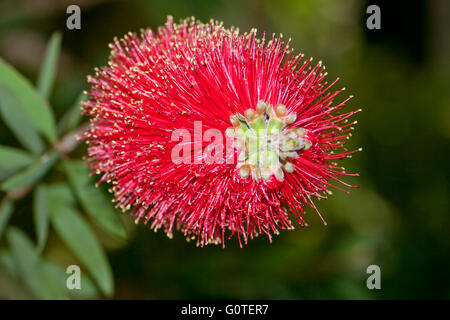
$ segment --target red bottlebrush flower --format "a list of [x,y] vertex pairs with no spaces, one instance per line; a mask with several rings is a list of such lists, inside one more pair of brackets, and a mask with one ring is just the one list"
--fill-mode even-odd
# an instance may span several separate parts
[[333,105],[333,100],[343,89],[330,93],[335,81],[328,85],[322,63],[311,66],[312,59],[302,62],[303,54],[295,55],[282,38],[258,39],[255,30],[241,35],[235,28],[226,29],[216,21],[204,24],[189,18],[176,25],[170,16],[166,24],[155,33],[145,29],[140,36],[131,33],[112,44],[109,66],[96,70],[96,76],[87,78],[91,85],[88,102],[84,103],[84,113],[92,117],[91,126],[85,137],[89,145],[87,160],[95,171],[102,174],[101,180],[111,183],[117,206],[125,210],[130,209],[137,222],[142,219],[154,229],[164,228],[170,238],[175,228],[181,230],[189,240],[196,239],[198,245],[223,243],[236,234],[241,245],[259,234],[266,234],[269,238],[283,229],[293,229],[292,216],[302,226],[308,226],[304,218],[306,205],[315,209],[313,198],[325,198],[335,181],[346,185],[339,177],[349,174],[335,162],[359,150],[349,151],[344,147],[354,123],[347,119],[360,110],[341,114],[345,101]]

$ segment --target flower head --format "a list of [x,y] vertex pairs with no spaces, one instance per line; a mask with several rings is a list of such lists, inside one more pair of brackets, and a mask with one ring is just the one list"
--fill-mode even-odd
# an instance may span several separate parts
[[303,55],[295,55],[281,37],[257,38],[255,30],[242,34],[235,28],[226,29],[216,20],[203,24],[191,18],[175,24],[170,16],[165,25],[155,33],[144,29],[140,36],[130,33],[122,39],[114,41],[108,66],[97,69],[95,77],[87,78],[91,85],[88,102],[84,103],[84,113],[91,117],[91,127],[84,137],[89,145],[87,158],[92,168],[101,175],[100,181],[111,183],[117,206],[125,210],[130,209],[137,222],[142,220],[156,230],[162,227],[170,237],[175,229],[181,230],[189,240],[195,238],[198,244],[221,243],[235,235],[241,244],[260,234],[266,234],[270,239],[282,229],[294,229],[292,218],[301,226],[307,226],[304,216],[306,205],[315,208],[313,198],[326,198],[335,183],[343,183],[341,177],[349,174],[335,162],[354,153],[344,147],[354,123],[347,119],[358,111],[340,112],[347,100],[333,104],[334,97],[345,89],[331,91],[336,81],[328,84],[322,63],[311,66],[312,59],[302,61]]

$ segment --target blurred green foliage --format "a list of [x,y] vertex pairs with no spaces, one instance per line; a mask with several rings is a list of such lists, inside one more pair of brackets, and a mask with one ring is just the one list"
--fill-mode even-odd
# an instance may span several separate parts
[[[105,187],[89,189],[81,174],[70,174],[86,170],[80,163],[58,159],[38,175],[35,170],[18,181],[21,187],[40,181],[40,187],[14,204],[8,199],[0,207],[0,298],[105,297],[113,291],[112,273],[115,280],[114,298],[163,299],[201,298],[339,299],[450,298],[449,214],[450,210],[450,121],[449,4],[446,0],[419,1],[406,5],[382,3],[382,30],[367,30],[365,9],[370,2],[353,0],[247,0],[190,1],[172,0],[105,1],[101,0],[70,1],[82,8],[82,29],[69,31],[65,27],[66,1],[34,0],[5,0],[0,3],[0,56],[38,87],[38,91],[6,64],[0,64],[0,104],[16,104],[28,109],[10,121],[0,119],[0,176],[3,190],[7,191],[18,175],[8,176],[30,166],[42,168],[43,159],[36,156],[49,149],[54,139],[75,128],[80,121],[77,111],[80,91],[87,88],[85,78],[95,67],[106,64],[112,38],[147,26],[155,28],[163,23],[169,13],[177,19],[193,15],[204,22],[212,18],[224,21],[225,26],[236,25],[242,32],[256,27],[258,32],[279,33],[291,38],[294,49],[325,63],[330,79],[341,77],[339,84],[356,97],[349,102],[349,108],[362,108],[354,135],[350,143],[351,147],[363,146],[365,150],[344,162],[349,171],[359,172],[361,177],[346,180],[361,187],[348,194],[336,192],[327,200],[317,204],[329,224],[325,228],[315,213],[310,211],[307,217],[310,228],[281,233],[271,245],[262,237],[252,241],[243,249],[231,241],[225,249],[218,247],[197,248],[177,232],[171,241],[162,233],[150,232],[146,226],[133,224],[130,218],[109,209]],[[83,274],[83,292],[74,295],[63,287],[65,266],[80,263]],[[31,144],[15,134],[13,121],[32,121],[37,132],[26,135],[43,141]],[[366,268],[372,264],[380,265],[382,273],[381,290],[366,289]],[[81,145],[70,157],[80,159],[86,150]],[[7,86],[12,83],[7,76],[21,86],[20,94]],[[120,218],[129,236],[123,241],[124,231],[116,216]],[[71,241],[81,236],[85,241]]]

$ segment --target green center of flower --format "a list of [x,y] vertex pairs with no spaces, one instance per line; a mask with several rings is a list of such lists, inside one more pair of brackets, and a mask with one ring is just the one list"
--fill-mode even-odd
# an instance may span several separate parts
[[242,116],[240,113],[233,115],[229,118],[233,126],[226,129],[226,136],[234,138],[234,147],[238,152],[238,160],[237,167],[239,171],[239,175],[243,178],[251,177],[255,180],[270,180],[273,174],[280,181],[284,181],[284,172],[291,173],[295,170],[289,159],[298,157],[302,151],[308,150],[312,144],[305,136],[307,132],[305,128],[293,127],[288,128],[286,127],[296,121],[296,113],[288,113],[284,105],[273,106],[261,101],[257,105],[257,109],[247,109]]

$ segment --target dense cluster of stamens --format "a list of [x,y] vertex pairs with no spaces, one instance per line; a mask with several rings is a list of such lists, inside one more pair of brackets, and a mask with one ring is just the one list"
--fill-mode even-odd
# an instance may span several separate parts
[[288,113],[286,107],[280,104],[275,107],[260,100],[255,109],[247,109],[243,115],[239,113],[231,116],[230,120],[233,126],[226,129],[226,135],[234,139],[234,146],[237,150],[238,156],[237,168],[240,176],[243,178],[251,177],[255,180],[261,179],[268,180],[274,176],[280,181],[284,181],[284,172],[291,173],[294,171],[294,166],[289,159],[298,157],[302,151],[307,151],[312,145],[311,141],[307,139],[307,129],[292,126],[288,128],[297,118],[296,113]]
[[[263,233],[270,239],[281,230],[293,229],[292,218],[301,226],[306,226],[306,208],[310,207],[320,215],[314,203],[315,199],[326,199],[332,188],[342,190],[339,185],[352,186],[342,181],[342,176],[356,176],[337,164],[337,160],[349,157],[359,150],[348,150],[345,146],[356,121],[349,121],[350,117],[359,111],[341,112],[349,98],[334,103],[336,96],[345,89],[331,90],[336,81],[328,83],[322,62],[312,66],[312,59],[303,60],[303,54],[295,55],[281,36],[257,37],[255,29],[241,35],[237,28],[224,28],[221,22],[213,21],[202,23],[191,18],[175,23],[170,16],[165,25],[156,31],[142,30],[140,35],[130,33],[123,38],[114,40],[108,65],[97,69],[95,76],[88,77],[91,87],[88,93],[89,100],[84,103],[84,114],[91,117],[91,126],[84,136],[89,146],[87,159],[93,171],[101,175],[99,182],[110,183],[116,206],[131,213],[136,222],[143,221],[156,231],[162,227],[170,238],[175,230],[181,230],[188,240],[196,239],[198,245],[217,244],[236,236],[240,245]],[[210,130],[221,133],[219,140],[233,141],[233,146],[223,156],[228,161],[216,162],[203,161],[208,147],[204,140]],[[172,151],[181,142],[173,140],[174,133],[181,131],[193,138],[181,143],[193,152],[192,162],[173,162]]]

